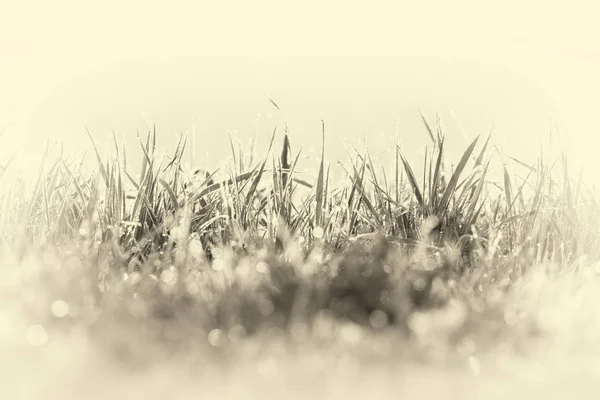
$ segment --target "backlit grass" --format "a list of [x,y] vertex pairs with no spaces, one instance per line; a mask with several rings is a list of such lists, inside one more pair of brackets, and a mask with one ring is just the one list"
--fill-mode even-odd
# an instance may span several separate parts
[[[584,183],[570,179],[566,157],[550,164],[542,158],[532,164],[515,160],[523,178],[504,165],[499,183],[490,178],[490,137],[477,137],[457,159],[446,159],[445,138],[439,127],[432,129],[424,119],[432,146],[421,166],[411,165],[395,142],[395,168],[376,165],[367,149],[339,164],[345,178],[333,182],[324,147],[313,175],[298,172],[301,153],[292,151],[293,137],[285,130],[279,150],[276,146],[277,130],[261,160],[237,150],[232,141],[229,169],[190,172],[183,167],[187,138],[182,137],[169,157],[158,158],[154,130],[139,145],[143,157],[136,176],[127,160],[127,151],[116,142],[113,157],[104,160],[96,150],[97,172],[87,176],[78,164],[63,157],[44,157],[36,184],[28,191],[23,182],[0,176],[0,237],[4,275],[1,294],[14,331],[6,336],[30,345],[45,345],[58,337],[83,335],[112,359],[133,367],[146,368],[156,359],[198,355],[226,365],[257,354],[264,343],[284,343],[295,347],[344,352],[351,348],[364,358],[440,361],[467,359],[485,348],[490,353],[507,344],[518,353],[526,343],[556,329],[543,314],[518,302],[532,283],[572,276],[594,277],[599,254],[598,203]],[[566,288],[563,294],[559,286],[555,296],[571,296]]]

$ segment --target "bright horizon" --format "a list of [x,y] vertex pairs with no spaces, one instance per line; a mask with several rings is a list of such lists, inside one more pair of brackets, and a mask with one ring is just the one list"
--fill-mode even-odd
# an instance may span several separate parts
[[[383,9],[373,5],[362,9],[343,2],[331,2],[313,7],[308,3],[293,7],[277,2],[186,4],[173,2],[159,10],[137,0],[114,7],[105,2],[102,9],[86,8],[75,2],[11,4],[0,25],[0,129],[11,124],[2,139],[1,161],[20,147],[20,162],[25,169],[43,148],[47,139],[63,141],[67,152],[80,153],[92,150],[83,126],[88,126],[97,139],[109,138],[112,130],[134,143],[136,129],[143,130],[148,122],[156,122],[162,146],[172,148],[175,144],[171,138],[191,126],[196,133],[197,159],[205,159],[208,148],[212,164],[229,152],[228,131],[245,143],[251,136],[260,113],[259,136],[263,142],[276,122],[283,133],[283,121],[290,125],[293,146],[319,147],[320,119],[325,119],[328,135],[326,143],[330,160],[346,157],[338,141],[340,137],[356,145],[365,133],[373,152],[385,151],[381,140],[392,137],[398,120],[402,141],[412,153],[428,142],[417,112],[421,109],[431,122],[438,111],[448,129],[449,144],[457,150],[464,149],[468,140],[495,127],[493,139],[504,151],[519,157],[537,157],[540,141],[548,139],[553,121],[562,136],[554,151],[568,150],[571,161],[593,171],[599,168],[596,112],[600,100],[600,48],[594,39],[600,36],[594,20],[594,6],[557,8],[541,2],[503,4],[497,8],[482,7],[480,2],[431,2],[407,5],[390,3]],[[283,109],[279,114],[264,95],[272,97]]]

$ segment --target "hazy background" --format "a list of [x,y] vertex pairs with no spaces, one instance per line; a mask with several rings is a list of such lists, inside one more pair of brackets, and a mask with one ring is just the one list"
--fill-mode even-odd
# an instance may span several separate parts
[[[173,148],[175,136],[187,130],[195,139],[194,162],[214,164],[229,154],[228,133],[246,143],[255,134],[263,145],[274,126],[288,122],[295,147],[318,150],[321,118],[326,121],[328,157],[333,160],[346,157],[341,141],[358,146],[364,134],[374,154],[389,152],[396,127],[407,152],[414,153],[428,142],[418,113],[420,109],[433,123],[436,111],[443,117],[452,150],[463,149],[474,136],[494,129],[494,142],[504,151],[524,159],[537,156],[541,140],[552,138],[555,151],[569,150],[573,161],[595,172],[599,167],[596,113],[600,104],[600,29],[594,18],[599,14],[593,3],[563,2],[560,7],[540,1],[508,1],[500,2],[436,1],[402,2],[305,1],[295,3],[283,1],[173,1],[158,3],[135,1],[107,1],[91,6],[82,2],[7,2],[0,6],[0,129],[9,126],[1,139],[0,165],[19,148],[19,166],[28,172],[47,141],[64,141],[66,152],[79,154],[92,150],[83,125],[88,127],[105,152],[113,147],[107,140],[113,130],[137,152],[136,129],[143,133],[156,122],[161,148]],[[267,93],[283,110],[279,113],[265,97]]]

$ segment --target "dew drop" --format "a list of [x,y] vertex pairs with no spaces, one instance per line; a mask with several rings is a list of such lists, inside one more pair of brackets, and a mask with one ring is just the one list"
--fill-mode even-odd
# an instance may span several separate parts
[[51,311],[54,316],[58,318],[62,318],[68,315],[69,313],[69,306],[66,302],[61,300],[57,300],[52,303],[51,307]]
[[324,232],[323,228],[319,227],[317,227],[313,230],[313,234],[314,238],[319,239],[323,238],[324,234]]
[[388,324],[388,317],[386,313],[384,311],[380,310],[375,310],[370,314],[369,319],[371,326],[377,329],[380,329],[384,327]]
[[219,347],[222,345],[224,333],[222,330],[218,329],[214,329],[209,332],[209,333],[207,338],[210,345],[214,347]]
[[269,270],[269,265],[266,263],[261,261],[257,263],[256,267],[256,271],[262,274],[264,274],[268,272]]
[[421,292],[425,290],[427,286],[427,283],[425,279],[421,277],[417,278],[417,280],[416,278],[412,284],[414,289],[417,291]]
[[165,270],[161,272],[160,278],[163,283],[170,285],[174,284],[176,280],[176,276],[175,272],[169,269],[170,270]]

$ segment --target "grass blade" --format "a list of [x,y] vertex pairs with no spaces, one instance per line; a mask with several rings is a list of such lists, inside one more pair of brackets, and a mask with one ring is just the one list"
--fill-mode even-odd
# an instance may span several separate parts
[[322,149],[319,169],[317,181],[316,186],[316,201],[315,222],[316,226],[320,227],[322,223],[323,207],[324,193],[324,163],[325,141],[325,127],[323,119],[322,122]]
[[451,177],[447,185],[441,200],[439,204],[439,212],[445,213],[451,197],[456,187],[459,178],[477,143],[479,136],[477,136],[475,140],[472,142],[463,155]]
[[413,171],[408,162],[400,150],[400,156],[410,184],[413,190],[416,199],[420,207],[424,209],[425,207],[424,201],[415,176]]

